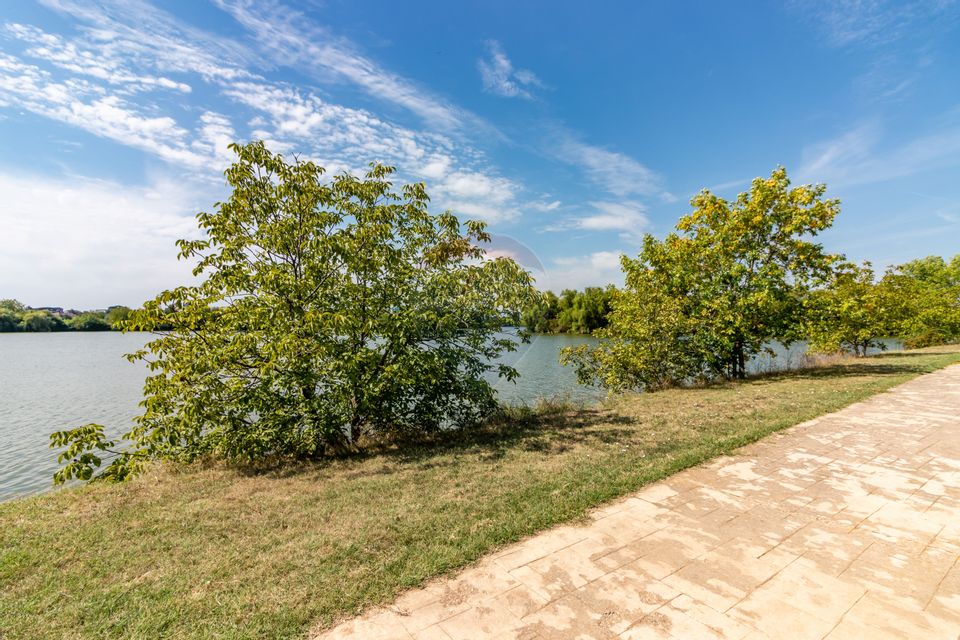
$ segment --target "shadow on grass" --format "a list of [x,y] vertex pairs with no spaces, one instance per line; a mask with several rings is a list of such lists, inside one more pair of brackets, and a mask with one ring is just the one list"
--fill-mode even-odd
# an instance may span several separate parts
[[[244,475],[266,475],[283,478],[312,473],[323,473],[330,463],[359,463],[376,458],[392,463],[427,468],[455,464],[457,454],[477,455],[492,462],[503,458],[513,449],[547,454],[564,452],[572,447],[614,443],[630,435],[633,430],[616,426],[633,424],[634,420],[599,407],[570,407],[566,405],[547,405],[543,407],[505,407],[485,424],[461,429],[429,434],[418,434],[402,443],[379,442],[360,450],[333,457],[297,463],[281,463],[239,467],[237,471]],[[363,475],[392,473],[391,464],[376,469],[367,467],[356,471]]]
[[[564,452],[574,446],[607,445],[627,439],[635,432],[636,419],[599,406],[576,406],[548,402],[536,407],[504,407],[486,423],[475,427],[428,434],[416,434],[402,442],[376,442],[360,450],[332,457],[298,463],[261,464],[237,469],[243,475],[269,475],[280,478],[312,473],[323,473],[330,463],[359,463],[376,458],[390,463],[428,468],[455,464],[455,456],[462,454],[478,455],[490,461],[501,460],[512,450],[541,452],[545,455]],[[679,390],[692,393],[707,388],[733,389],[741,385],[868,376],[881,377],[926,373],[938,367],[908,361],[930,353],[891,353],[871,356],[859,362],[846,362],[788,371],[759,374],[741,382],[726,381],[711,385]],[[357,468],[357,473],[363,475],[393,473],[390,464],[376,468]],[[901,363],[878,363],[888,359],[909,360]]]

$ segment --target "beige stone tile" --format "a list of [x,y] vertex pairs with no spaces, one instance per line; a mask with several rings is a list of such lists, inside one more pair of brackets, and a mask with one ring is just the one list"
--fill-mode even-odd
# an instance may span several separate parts
[[705,603],[716,610],[725,611],[748,595],[749,591],[733,584],[732,576],[736,575],[736,566],[721,559],[713,559],[709,561],[698,560],[682,568],[676,572],[664,578],[663,582],[683,593]]
[[901,598],[910,598],[921,607],[932,597],[955,559],[952,555],[939,549],[928,547],[923,554],[913,554],[897,550],[896,545],[888,544],[874,545],[852,563],[839,577],[845,581],[858,584],[877,593],[884,593]]
[[409,612],[405,615],[400,616],[401,624],[410,632],[417,632],[462,612],[468,609],[484,595],[467,582],[458,581],[444,584],[439,598]]
[[525,540],[508,551],[497,556],[495,562],[501,567],[508,571],[524,565],[583,540],[587,535],[584,528],[578,527],[560,527]]
[[752,633],[756,629],[734,618],[721,613],[704,603],[696,600],[687,595],[680,595],[669,603],[667,607],[676,609],[710,629],[715,635],[715,637],[730,640],[739,640]]
[[626,565],[640,569],[658,579],[662,579],[677,571],[688,564],[697,557],[708,551],[709,549],[693,546],[689,546],[681,541],[667,538],[652,540],[648,538],[630,547],[639,555],[638,559]]
[[903,637],[893,632],[880,628],[845,619],[838,624],[823,640],[903,640]]
[[414,640],[452,640],[450,636],[438,625],[434,625],[417,632],[410,634]]
[[611,539],[616,539],[623,545],[635,541],[661,529],[665,526],[654,518],[642,519],[635,516],[630,509],[625,509],[617,513],[596,521],[590,525],[589,530],[592,537],[597,540],[602,536],[607,536]]
[[529,564],[528,567],[543,576],[542,588],[552,597],[556,597],[564,593],[581,587],[605,574],[606,571],[584,557],[569,551],[561,550]]
[[585,640],[613,640],[617,636],[608,628],[606,612],[593,610],[574,594],[569,594],[551,603],[534,613],[525,617],[518,630],[544,639],[581,638]]
[[400,616],[392,612],[377,611],[349,621],[323,634],[322,637],[331,640],[412,640],[412,636],[400,622]]
[[714,630],[688,615],[684,611],[668,606],[664,606],[644,617],[620,635],[623,640],[637,640],[651,638],[665,638],[691,640],[715,640],[722,637]]
[[820,571],[814,563],[801,559],[791,564],[752,593],[749,598],[756,603],[766,603],[779,600],[787,602],[793,607],[826,621],[836,624],[851,607],[865,594],[866,590],[863,586],[842,580]]
[[440,628],[450,636],[451,640],[476,640],[480,638],[489,638],[505,632],[517,629],[522,626],[521,619],[504,607],[491,606],[491,602],[472,607],[463,612],[445,620],[439,623]]
[[547,605],[551,600],[539,592],[525,585],[521,584],[489,600],[490,606],[504,608],[519,618],[529,615]]
[[751,597],[727,611],[729,616],[764,633],[772,640],[798,640],[802,638],[822,638],[835,626],[836,622],[827,622],[806,612],[791,606],[786,601],[756,598]]
[[591,611],[602,612],[605,617],[605,626],[615,633],[621,633],[637,620],[655,610],[680,594],[675,589],[636,569],[625,567],[604,576],[577,591],[577,597],[583,601]]
[[533,592],[548,601],[555,599],[557,593],[562,590],[563,584],[554,584],[542,574],[534,570],[528,564],[515,569],[510,572],[511,576]]
[[866,626],[873,626],[903,638],[921,638],[925,640],[956,640],[958,632],[957,627],[926,613],[911,600],[883,594],[868,593],[855,604],[845,616],[844,620]]
[[653,504],[657,504],[677,495],[677,491],[662,483],[656,483],[645,488],[634,494],[634,497],[647,501]]

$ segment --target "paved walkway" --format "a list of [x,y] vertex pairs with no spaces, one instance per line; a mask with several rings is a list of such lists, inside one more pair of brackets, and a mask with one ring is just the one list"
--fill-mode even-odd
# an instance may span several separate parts
[[922,377],[866,401],[780,433],[709,464],[677,474],[594,512],[583,526],[562,526],[496,552],[456,576],[404,594],[398,601],[318,636],[325,639],[481,640],[700,638],[871,639],[905,638],[958,640],[960,633],[960,369],[959,365]]

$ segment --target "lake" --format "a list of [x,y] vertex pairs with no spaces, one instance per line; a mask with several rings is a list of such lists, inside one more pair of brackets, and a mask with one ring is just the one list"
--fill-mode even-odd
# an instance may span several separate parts
[[[140,348],[147,340],[146,334],[94,333],[0,334],[0,500],[41,492],[51,488],[52,475],[57,467],[55,451],[48,448],[49,433],[95,422],[104,425],[109,435],[123,433],[138,413],[145,367],[127,362],[122,356]],[[503,361],[517,368],[521,375],[515,384],[490,376],[503,402],[535,404],[540,398],[559,398],[578,403],[591,403],[603,397],[603,391],[578,385],[573,370],[559,365],[558,355],[560,348],[592,341],[588,336],[540,335],[503,357]],[[777,346],[778,356],[774,359],[762,355],[749,365],[752,372],[797,366],[805,350],[804,345],[799,344],[788,350]]]

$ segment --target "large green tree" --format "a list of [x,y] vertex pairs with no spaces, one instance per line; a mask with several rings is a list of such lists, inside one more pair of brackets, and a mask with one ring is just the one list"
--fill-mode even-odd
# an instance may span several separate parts
[[25,307],[19,301],[12,299],[0,299],[0,332],[15,332],[21,330],[21,320]]
[[695,379],[745,377],[747,361],[775,339],[788,341],[797,336],[802,314],[802,300],[811,283],[827,278],[837,258],[826,253],[813,237],[831,225],[839,210],[839,201],[825,198],[825,185],[792,186],[784,169],[778,167],[768,179],[756,178],[748,191],[731,203],[705,189],[691,200],[693,211],[679,220],[676,230],[661,241],[647,234],[638,258],[622,258],[626,286],[614,298],[608,327],[598,332],[602,339],[598,346],[583,346],[563,352],[562,360],[577,367],[579,379],[613,388],[653,388]]
[[905,311],[898,293],[885,281],[877,282],[871,265],[868,261],[861,266],[852,263],[839,266],[830,283],[806,296],[806,332],[810,340],[811,349],[822,352],[850,352],[859,357],[865,356],[870,348],[886,349],[882,338],[896,336]]
[[582,291],[562,290],[560,297],[549,291],[545,292],[535,303],[525,309],[522,315],[522,322],[528,330],[538,333],[569,333],[590,334],[596,330],[606,326],[612,298],[614,294],[614,287],[610,286],[606,288],[588,287]]
[[896,333],[902,338],[908,347],[919,347],[960,341],[960,253],[949,262],[938,256],[930,256],[908,262],[890,269],[883,279],[884,286],[890,290],[899,307],[899,322]]
[[117,305],[109,307],[105,316],[105,321],[109,324],[111,328],[120,328],[123,322],[127,321],[132,310],[130,308],[122,305]]
[[92,477],[103,450],[120,452],[100,475],[121,479],[139,470],[145,461],[158,458],[188,461],[207,455],[234,462],[311,457],[357,445],[362,439],[463,426],[479,420],[495,406],[494,392],[484,376],[491,370],[511,379],[517,371],[491,362],[516,341],[499,333],[501,325],[519,322],[519,312],[536,294],[529,274],[508,258],[486,259],[481,245],[489,239],[483,224],[471,221],[462,226],[451,212],[431,215],[423,183],[393,189],[390,167],[374,164],[363,179],[344,174],[325,181],[322,168],[309,161],[289,161],[268,151],[262,143],[231,147],[239,158],[225,173],[233,193],[212,212],[197,215],[204,238],[179,241],[181,257],[195,261],[199,284],[167,290],[129,316],[125,329],[154,331],[170,326],[131,358],[149,363],[142,414],[121,443],[104,440],[102,428],[94,425],[52,435],[54,446],[67,446],[56,480]]
[[103,314],[98,312],[85,312],[71,319],[68,325],[78,331],[109,331],[111,328],[110,324],[106,321]]

